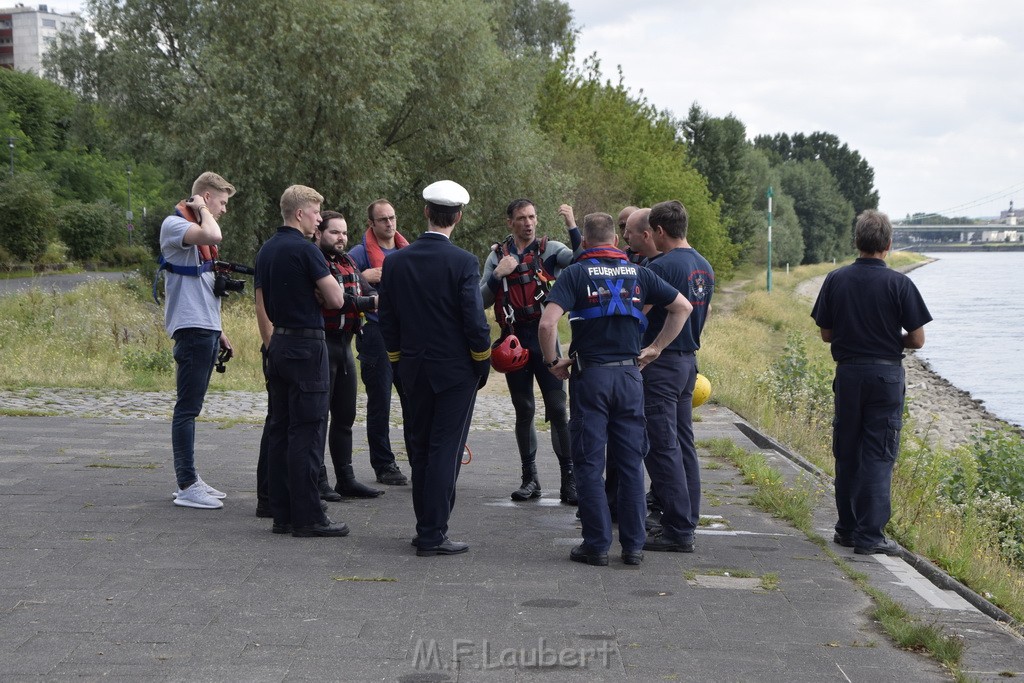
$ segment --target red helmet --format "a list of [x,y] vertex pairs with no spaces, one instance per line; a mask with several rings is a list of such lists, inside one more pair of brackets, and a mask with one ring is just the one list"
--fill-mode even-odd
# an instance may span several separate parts
[[513,372],[524,368],[529,360],[529,350],[523,347],[516,335],[509,335],[493,343],[491,353],[491,365],[497,371],[503,373]]

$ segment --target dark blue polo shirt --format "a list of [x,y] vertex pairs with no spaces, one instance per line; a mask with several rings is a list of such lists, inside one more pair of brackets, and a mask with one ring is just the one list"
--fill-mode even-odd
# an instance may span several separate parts
[[324,323],[321,307],[314,294],[317,281],[331,274],[326,260],[321,251],[297,229],[283,225],[260,249],[255,262],[255,287],[262,290],[264,305],[269,318],[275,327],[294,328],[323,329]]
[[[700,348],[700,337],[710,305],[715,283],[714,272],[709,262],[693,248],[676,248],[664,253],[649,263],[649,269],[678,290],[693,305],[693,310],[679,334],[664,350],[671,351],[693,352]],[[648,312],[649,325],[643,337],[644,346],[650,345],[663,328],[667,313],[663,308],[655,307]]]
[[902,330],[914,331],[933,320],[917,288],[907,276],[886,266],[884,260],[873,258],[858,258],[854,263],[830,272],[825,278],[811,314],[819,328],[832,330],[831,353],[835,361],[841,361],[859,357],[870,357],[897,360],[903,358]]
[[641,308],[648,303],[658,306],[665,306],[671,303],[679,293],[651,271],[626,261],[605,258],[597,259],[596,265],[591,258],[582,258],[563,270],[547,298],[551,302],[570,312],[572,334],[569,355],[577,354],[589,363],[604,363],[625,360],[638,357],[641,349],[641,335],[638,319],[628,315],[614,315],[582,320],[571,313],[590,307],[589,295],[593,293],[593,277],[600,281],[610,280],[616,282],[622,279],[635,279],[640,288],[635,305]]

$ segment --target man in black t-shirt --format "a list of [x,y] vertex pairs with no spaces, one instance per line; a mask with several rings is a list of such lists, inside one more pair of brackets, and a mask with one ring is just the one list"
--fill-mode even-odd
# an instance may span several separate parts
[[274,533],[290,533],[296,537],[348,535],[349,529],[345,524],[333,524],[320,507],[317,479],[324,451],[328,408],[328,361],[321,304],[316,295],[318,291],[326,308],[341,308],[344,303],[343,290],[329,269],[323,253],[309,240],[321,221],[320,207],[323,197],[311,188],[296,185],[285,189],[280,202],[284,225],[264,244],[256,258],[255,292],[257,316],[267,355],[270,409],[267,427],[269,497]]
[[853,547],[858,554],[900,555],[900,547],[883,534],[891,513],[891,478],[899,447],[906,377],[901,363],[904,349],[920,349],[925,343],[924,325],[932,319],[916,286],[904,274],[888,269],[884,261],[892,242],[892,227],[886,215],[870,209],[857,217],[854,240],[860,256],[854,263],[827,274],[811,313],[837,364],[833,386],[835,397],[835,418],[833,422],[833,452],[835,459],[835,493],[838,516],[833,542],[845,547]]

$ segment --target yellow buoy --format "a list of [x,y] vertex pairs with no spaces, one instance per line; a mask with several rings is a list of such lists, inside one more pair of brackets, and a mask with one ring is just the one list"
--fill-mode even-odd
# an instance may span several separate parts
[[693,392],[692,405],[695,408],[705,403],[710,398],[711,392],[711,384],[707,377],[699,373],[697,374]]

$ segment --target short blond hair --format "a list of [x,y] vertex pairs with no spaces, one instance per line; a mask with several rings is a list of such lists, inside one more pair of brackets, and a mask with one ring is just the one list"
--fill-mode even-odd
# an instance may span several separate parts
[[222,177],[214,172],[207,171],[201,174],[194,182],[192,188],[192,195],[197,195],[202,194],[207,191],[227,192],[229,198],[235,195],[237,189]]
[[286,222],[294,217],[296,211],[310,204],[321,205],[324,199],[315,189],[302,185],[292,185],[285,190],[280,199],[280,206],[282,219]]

